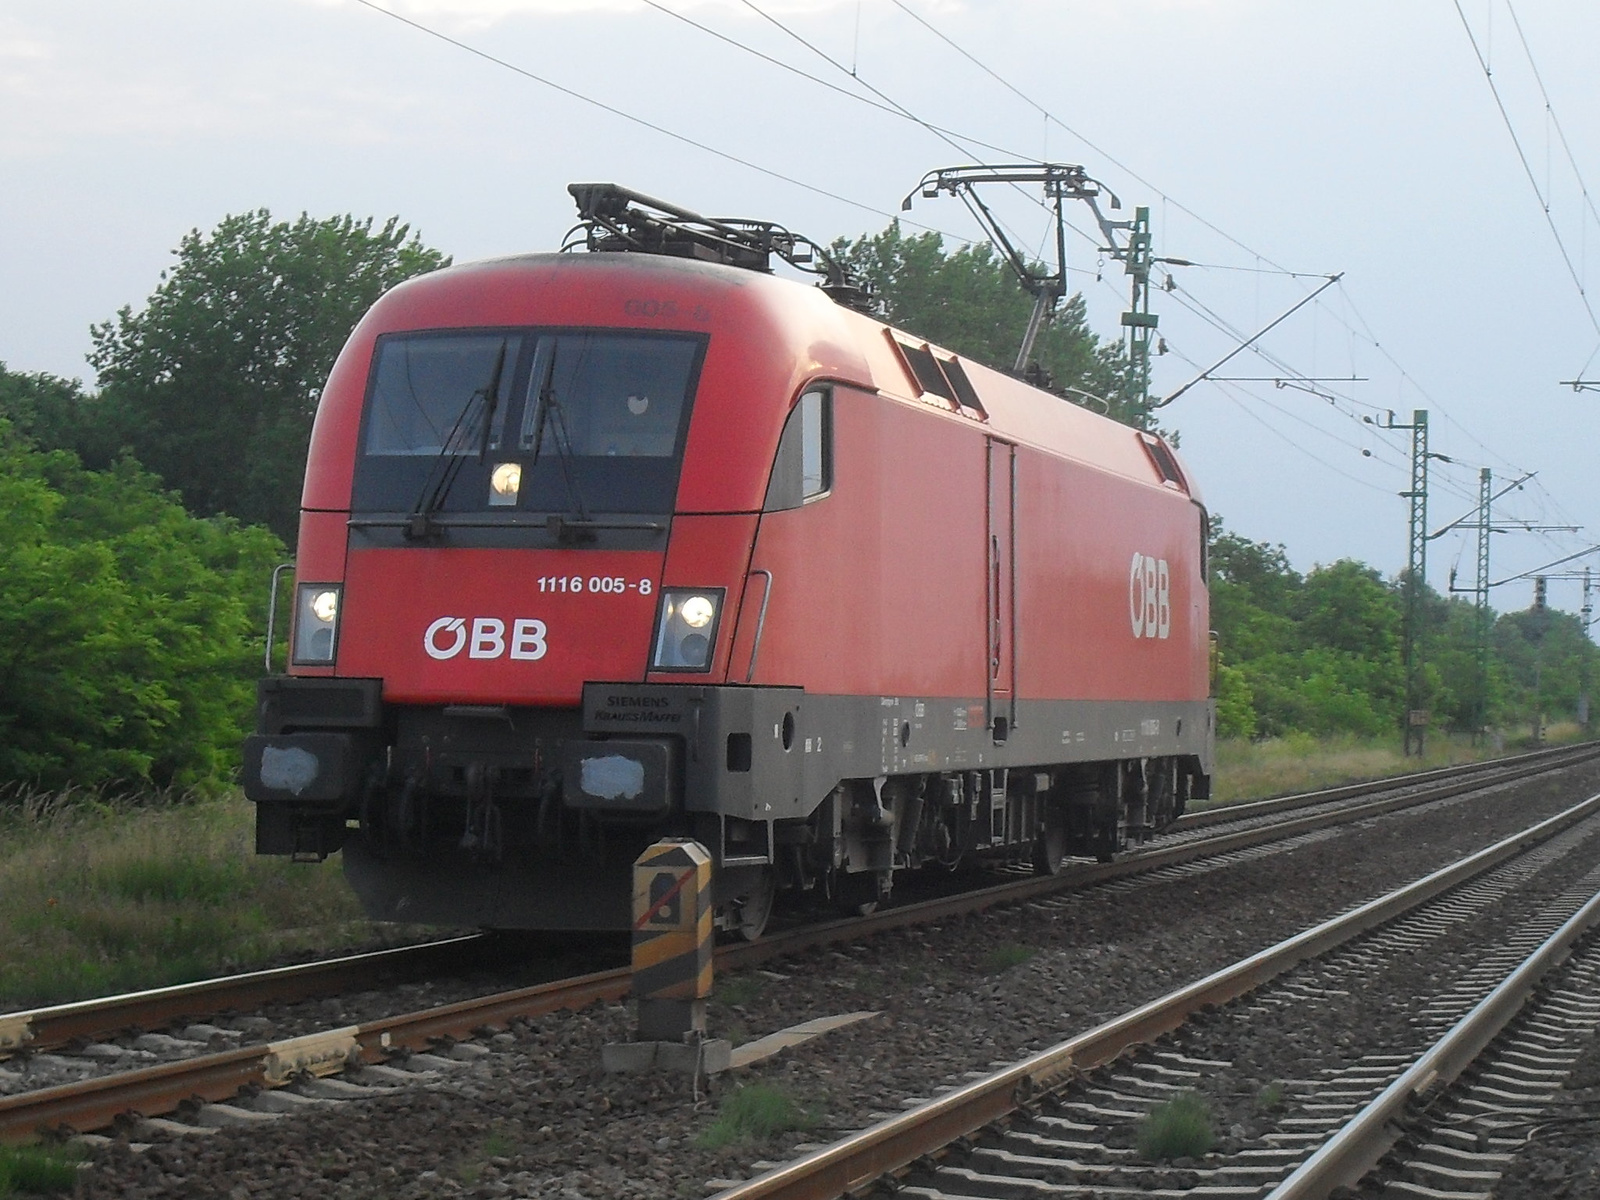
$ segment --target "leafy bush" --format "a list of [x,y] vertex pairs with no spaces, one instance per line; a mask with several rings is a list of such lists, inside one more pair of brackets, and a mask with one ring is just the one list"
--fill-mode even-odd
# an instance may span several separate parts
[[1216,668],[1217,682],[1217,736],[1225,738],[1250,737],[1256,732],[1257,720],[1253,694],[1248,677],[1242,670],[1224,663],[1219,663]]
[[70,453],[34,451],[0,420],[0,563],[0,781],[43,787],[191,787],[224,778],[232,771],[252,705],[257,631],[263,620],[267,575],[285,551],[273,534],[222,518],[194,519],[146,472],[126,458],[106,472],[86,471]]

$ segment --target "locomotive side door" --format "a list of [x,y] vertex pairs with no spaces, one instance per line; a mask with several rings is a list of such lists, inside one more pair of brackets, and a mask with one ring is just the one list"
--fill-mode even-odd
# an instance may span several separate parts
[[1017,563],[1016,519],[1017,503],[1017,475],[1016,446],[989,436],[986,440],[986,619],[985,628],[987,671],[986,713],[988,726],[996,743],[1004,742],[1015,725],[1016,712],[1015,681],[1017,657],[1016,635],[1017,617],[1016,567]]

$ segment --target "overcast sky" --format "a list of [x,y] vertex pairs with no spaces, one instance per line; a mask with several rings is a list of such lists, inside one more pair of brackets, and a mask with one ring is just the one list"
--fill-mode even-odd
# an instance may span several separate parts
[[[1593,86],[1600,8],[1588,0],[1325,0],[661,0],[384,0],[388,13],[351,0],[10,0],[0,10],[0,363],[92,381],[89,326],[146,300],[183,233],[263,205],[279,217],[396,214],[457,261],[556,246],[574,219],[566,183],[608,179],[704,212],[774,219],[821,242],[883,228],[926,170],[962,162],[1026,159],[1081,163],[1131,207],[1152,207],[1156,254],[1189,260],[1153,298],[1169,352],[1155,366],[1155,391],[1173,392],[1336,272],[1344,278],[1295,315],[1215,374],[1263,381],[1199,383],[1163,412],[1213,510],[1248,538],[1284,543],[1298,568],[1355,556],[1391,574],[1405,566],[1409,436],[1362,422],[1430,410],[1434,466],[1429,527],[1436,529],[1475,508],[1480,466],[1506,482],[1529,470],[1538,478],[1496,504],[1496,518],[1583,530],[1495,536],[1492,578],[1510,577],[1600,541],[1595,463],[1600,393],[1576,393],[1560,381],[1600,377],[1600,335],[1579,291],[1600,277],[1600,224],[1580,180],[1600,185],[1600,90]],[[1072,237],[1069,260],[1099,335],[1116,339],[1126,280],[1089,237]],[[1430,543],[1429,580],[1442,590],[1454,563],[1470,585],[1476,565],[1470,538],[1452,533]],[[917,200],[908,218],[961,242],[981,235],[957,202]],[[1009,194],[997,201],[1017,237],[1038,248],[1047,226],[1038,205]],[[1497,609],[1526,608],[1533,588],[1526,580],[1496,590]],[[1556,579],[1551,603],[1576,610],[1580,584]],[[1517,138],[1512,140],[1476,53],[1486,57]],[[511,65],[499,65],[390,16],[394,13]],[[1271,380],[1327,376],[1326,396]]]

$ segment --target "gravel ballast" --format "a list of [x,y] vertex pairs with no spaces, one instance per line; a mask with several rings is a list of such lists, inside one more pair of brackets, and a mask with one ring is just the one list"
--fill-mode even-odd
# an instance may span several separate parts
[[[1354,826],[1298,849],[1171,881],[1123,890],[1096,888],[1049,908],[1022,906],[884,935],[841,950],[822,950],[722,978],[712,1008],[712,1034],[743,1042],[808,1019],[869,1008],[879,1015],[697,1088],[681,1076],[607,1076],[600,1068],[601,1046],[630,1037],[632,1021],[626,1006],[610,1006],[537,1018],[474,1044],[488,1049],[420,1085],[271,1122],[134,1149],[124,1140],[96,1151],[78,1190],[90,1197],[417,1197],[446,1195],[562,1198],[701,1196],[708,1180],[746,1178],[758,1160],[782,1161],[800,1144],[827,1141],[977,1072],[1041,1049],[1548,816],[1597,790],[1600,768],[1586,766]],[[696,1144],[732,1090],[757,1083],[776,1088],[808,1114],[809,1128],[711,1151]],[[349,997],[339,1004],[344,1020],[365,1019]]]
[[1496,1190],[1497,1200],[1593,1200],[1600,1195],[1600,1041],[1595,1041],[1580,1058],[1551,1108],[1559,1115],[1540,1128],[1511,1163]]

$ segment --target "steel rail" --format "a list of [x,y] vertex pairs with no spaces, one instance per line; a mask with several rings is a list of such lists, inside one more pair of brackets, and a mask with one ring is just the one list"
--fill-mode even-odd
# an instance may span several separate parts
[[281,1086],[300,1074],[327,1075],[364,1061],[379,1062],[399,1050],[425,1050],[442,1038],[463,1038],[486,1026],[501,1027],[512,1019],[625,998],[631,979],[627,970],[614,970],[540,985],[268,1044],[260,1044],[0,1098],[0,1144],[21,1142],[44,1130],[66,1128],[82,1132],[105,1127],[128,1111],[148,1116],[172,1111],[188,1100],[225,1101],[250,1085],[266,1088]]
[[1167,827],[1168,831],[1196,828],[1352,798],[1381,788],[1385,790],[1426,784],[1469,775],[1487,774],[1542,762],[1549,770],[1600,755],[1600,743],[1586,742],[1401,775],[1341,785],[1313,792],[1294,794],[1235,804],[1211,806],[1185,814]]
[[[626,999],[631,987],[631,971],[622,968],[500,993],[269,1044],[260,1044],[0,1098],[0,1143],[22,1141],[41,1130],[65,1127],[82,1132],[103,1127],[128,1110],[148,1115],[172,1111],[187,1099],[225,1100],[247,1086],[277,1087],[299,1073],[330,1074],[354,1063],[379,1061],[399,1050],[424,1050],[440,1040],[469,1037],[484,1027],[500,1027],[517,1018]],[[757,942],[718,947],[715,962],[720,969],[738,968],[824,945],[972,912],[1275,841],[1298,834],[1460,794],[1484,786],[1483,780],[1469,779],[1440,787],[1133,855],[1111,864],[1077,864],[1059,875],[996,886],[782,933]],[[115,998],[126,1003],[123,1014],[137,1011],[141,1004],[203,994],[204,983]],[[58,1006],[60,1021],[86,1020],[96,1001]],[[300,967],[237,977],[241,991],[268,984],[259,977],[299,971]],[[465,953],[477,938],[463,938],[432,945]],[[1525,777],[1550,767],[1530,764],[1493,782]],[[351,956],[349,969],[370,956]]]
[[[484,945],[482,934],[414,945],[81,1001],[0,1014],[0,1060],[19,1050],[47,1050],[133,1028],[150,1029],[217,1013],[288,1002],[472,965]],[[1248,803],[1210,808],[1181,817],[1170,829],[1202,828],[1450,778],[1517,770],[1516,779],[1530,773],[1524,768],[1538,762],[1550,769],[1600,753],[1600,744],[1541,751]],[[1178,848],[1145,851],[1114,866],[1074,864],[1053,883],[1039,883],[1021,899],[1062,887],[1083,886],[1129,872],[1126,862],[1138,861],[1142,871],[1260,842],[1221,847],[1208,840],[1190,854]],[[878,915],[877,924],[865,931],[857,918],[815,927],[815,936],[784,942],[785,953],[833,941],[844,928],[870,932],[937,917],[928,909],[908,906]],[[976,892],[979,908],[1017,898],[1014,882]],[[726,951],[730,967],[768,956],[736,946]],[[956,901],[932,901],[950,911],[973,911]],[[1293,836],[1299,827],[1268,836]],[[1424,803],[1429,797],[1413,797],[1407,803]]]
[[1600,920],[1600,893],[1596,894],[1428,1051],[1269,1194],[1268,1200],[1324,1200],[1338,1186],[1354,1186],[1392,1146],[1402,1133],[1395,1123],[1414,1102],[1452,1082],[1477,1059],[1490,1042],[1516,1017],[1544,977],[1570,956],[1574,944]]
[[[849,918],[808,926],[745,945],[733,945],[718,949],[718,966],[738,967],[837,942],[843,936],[858,937],[985,910],[996,905],[1018,903],[1052,894],[1232,852],[1457,796],[1488,786],[1511,782],[1571,764],[1564,761],[1553,766],[1547,762],[1529,763],[1485,781],[1474,775],[1429,789],[1308,814],[1268,825],[1179,844],[1139,850],[1111,863],[1073,862],[1057,875],[995,885],[879,911],[866,918]],[[1600,753],[1600,748],[1590,748],[1584,757]]]
[[1368,902],[1012,1066],[717,1194],[714,1200],[832,1200],[900,1170],[1005,1117],[1062,1082],[1110,1062],[1127,1050],[1180,1027],[1192,1012],[1238,998],[1304,960],[1320,954],[1419,905],[1599,812],[1598,795],[1402,888]]
[[276,1002],[288,1002],[407,977],[460,968],[472,964],[483,949],[485,938],[478,934],[371,952],[0,1015],[0,1059],[20,1049],[45,1050],[127,1028],[157,1028],[175,1021]]

